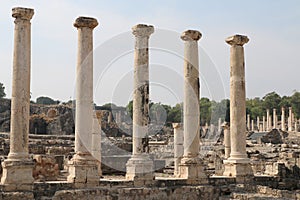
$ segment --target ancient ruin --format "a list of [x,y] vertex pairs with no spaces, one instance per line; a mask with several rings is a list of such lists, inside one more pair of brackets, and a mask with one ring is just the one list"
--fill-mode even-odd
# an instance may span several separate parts
[[[100,108],[93,105],[93,31],[98,25],[97,19],[88,17],[78,17],[75,21],[74,25],[78,32],[78,53],[76,71],[76,104],[38,105],[30,104],[30,84],[31,48],[30,21],[34,13],[33,9],[17,7],[12,9],[12,15],[15,19],[13,71],[13,88],[11,101],[7,99],[0,99],[1,106],[0,113],[0,146],[2,171],[0,199],[37,199],[41,200],[78,199],[209,199],[300,199],[300,146],[299,121],[290,106],[287,121],[284,106],[281,110],[281,116],[277,116],[276,108],[272,108],[274,116],[270,116],[270,109],[264,110],[263,116],[254,116],[246,113],[245,64],[244,45],[250,41],[247,36],[237,34],[227,38],[226,43],[230,45],[230,122],[218,117],[216,124],[205,122],[200,126],[201,107],[199,102],[200,96],[200,73],[198,43],[203,34],[196,30],[185,30],[181,35],[184,45],[183,67],[184,71],[184,87],[183,120],[164,126],[152,134],[151,129],[155,129],[149,117],[149,106],[150,102],[149,91],[149,43],[150,35],[154,34],[154,26],[139,23],[131,28],[135,40],[134,58],[133,121],[126,121],[127,111],[123,108]],[[217,134],[221,135],[214,144],[208,140]],[[75,121],[71,113],[75,111]]]

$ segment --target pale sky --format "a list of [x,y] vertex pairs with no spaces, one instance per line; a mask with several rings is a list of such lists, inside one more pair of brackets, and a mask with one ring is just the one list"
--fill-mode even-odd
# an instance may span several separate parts
[[73,23],[78,16],[89,16],[97,18],[99,25],[94,31],[94,88],[95,102],[99,105],[112,101],[118,104],[126,104],[131,97],[132,89],[133,52],[134,38],[131,33],[131,27],[139,23],[152,24],[155,28],[155,32],[150,38],[150,97],[153,101],[172,104],[182,101],[183,84],[182,80],[183,66],[183,42],[179,37],[182,32],[188,29],[199,30],[203,36],[199,41],[199,47],[201,83],[201,95],[216,100],[229,98],[229,45],[224,42],[225,38],[237,33],[247,35],[250,40],[245,46],[246,80],[246,93],[248,98],[261,97],[269,92],[275,91],[281,95],[291,95],[295,89],[300,91],[299,77],[300,73],[300,0],[254,0],[250,1],[230,0],[225,1],[219,0],[204,1],[200,0],[188,1],[166,0],[138,1],[131,0],[125,1],[117,0],[113,1],[91,0],[54,0],[48,1],[2,0],[0,4],[0,24],[1,28],[0,47],[0,82],[5,84],[7,97],[11,98],[13,38],[14,20],[11,16],[11,9],[16,6],[35,8],[35,14],[32,20],[32,53],[31,76],[31,91],[33,100],[40,96],[48,96],[56,100],[67,101],[74,98],[77,43],[77,30],[73,27]]

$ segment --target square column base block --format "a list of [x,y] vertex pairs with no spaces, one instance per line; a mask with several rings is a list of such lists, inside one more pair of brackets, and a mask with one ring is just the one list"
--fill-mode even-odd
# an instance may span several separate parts
[[20,160],[6,159],[2,164],[3,172],[1,180],[1,184],[3,185],[3,190],[6,191],[28,191],[33,189],[33,182],[34,180],[32,175],[33,171],[34,164],[32,160],[28,159],[24,160]]
[[140,181],[145,182],[150,181],[150,182],[154,180],[154,175],[153,168],[154,170],[153,162],[149,157],[148,155],[142,154],[140,155],[132,155],[132,156],[128,161],[126,165],[126,178],[127,180]]
[[202,180],[207,180],[207,177],[204,171],[204,167],[202,163],[180,163],[179,166],[179,178],[184,178],[190,180],[199,180],[204,179]]
[[78,188],[83,187],[91,187],[98,186],[100,181],[99,173],[98,168],[99,164],[98,164],[97,160],[83,160],[85,159],[78,160],[74,158],[68,162],[69,172],[67,179],[68,182],[76,184],[74,186]]
[[234,177],[249,177],[254,176],[253,173],[252,166],[251,168],[250,160],[248,159],[244,159],[238,160],[239,159],[235,160],[224,160],[224,164],[225,168],[223,175],[225,176]]

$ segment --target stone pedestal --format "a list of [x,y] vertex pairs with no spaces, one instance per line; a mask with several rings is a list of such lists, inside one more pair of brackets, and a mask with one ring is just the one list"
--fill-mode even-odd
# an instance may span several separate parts
[[203,167],[203,163],[199,157],[200,144],[199,135],[200,127],[200,123],[199,92],[199,68],[198,49],[198,45],[197,41],[201,38],[202,34],[198,31],[193,30],[189,30],[182,33],[181,38],[185,42],[184,55],[184,110],[183,108],[184,116],[184,153],[183,157],[179,166],[180,176],[182,178],[193,180],[206,178]]
[[76,187],[90,187],[99,185],[100,178],[98,174],[98,162],[92,155],[93,135],[93,30],[98,24],[97,19],[86,17],[78,17],[73,25],[78,29],[78,57],[76,73],[76,94],[75,139],[75,154],[71,161],[69,161],[69,171],[68,182],[74,183]]
[[172,124],[174,131],[174,175],[176,176],[180,176],[179,169],[179,165],[183,156],[184,150],[183,143],[184,139],[183,132],[183,128],[181,123],[174,123]]
[[224,160],[225,167],[224,176],[243,177],[253,175],[250,163],[250,159],[248,159],[246,151],[246,123],[245,125],[246,117],[246,108],[245,85],[245,73],[244,56],[244,52],[243,45],[250,40],[245,36],[239,35],[234,35],[234,36],[227,38],[226,42],[231,45],[230,62],[230,124],[231,146],[231,150],[230,157],[226,160]]
[[14,46],[13,73],[12,91],[11,110],[11,121],[10,144],[10,151],[6,160],[2,163],[3,171],[1,182],[4,187],[3,189],[7,191],[24,190],[32,190],[33,176],[32,178],[33,162],[29,157],[28,150],[29,118],[30,106],[30,87],[31,53],[31,25],[30,21],[34,14],[34,9],[16,7],[12,9],[12,15],[15,19]]
[[149,157],[148,131],[149,119],[149,53],[148,49],[149,39],[150,35],[154,32],[154,27],[152,26],[142,24],[138,24],[132,28],[133,35],[135,36],[134,69],[134,84],[133,107],[133,148],[132,157],[128,161],[126,165],[126,180],[133,180],[142,184],[147,184],[154,179],[153,168],[153,161]]

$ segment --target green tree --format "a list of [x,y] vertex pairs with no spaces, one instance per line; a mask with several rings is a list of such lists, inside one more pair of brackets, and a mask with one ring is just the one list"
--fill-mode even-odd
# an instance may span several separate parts
[[275,109],[279,110],[280,108],[281,97],[275,92],[273,92],[266,94],[263,98],[263,106],[264,110],[268,109],[271,110],[275,108]]
[[117,107],[118,106],[113,103],[107,103],[103,105],[102,104],[101,109],[106,110],[110,110],[111,111],[117,108]]
[[4,83],[0,83],[0,98],[2,98],[6,96],[5,92],[5,88],[3,84]]
[[300,92],[295,92],[291,97],[290,101],[291,103],[292,108],[295,114],[295,117],[299,118],[300,116]]
[[47,97],[41,96],[43,97],[39,97],[36,99],[36,103],[39,104],[50,105],[54,105],[59,103],[59,101],[56,101],[49,97]]
[[168,121],[174,123],[172,122],[178,123],[182,122],[183,116],[183,103],[179,103],[181,104],[176,104],[175,106],[171,108],[168,114]]
[[200,124],[201,126],[205,125],[206,121],[208,123],[210,123],[211,115],[211,108],[212,104],[210,100],[208,98],[204,97],[200,99]]
[[257,116],[262,117],[264,115],[263,102],[259,97],[255,97],[254,99],[247,99],[246,102],[246,110],[247,114],[250,114],[250,118],[252,119],[256,119]]
[[129,115],[131,118],[132,120],[133,114],[133,100],[129,101],[129,102],[126,107],[126,110]]

